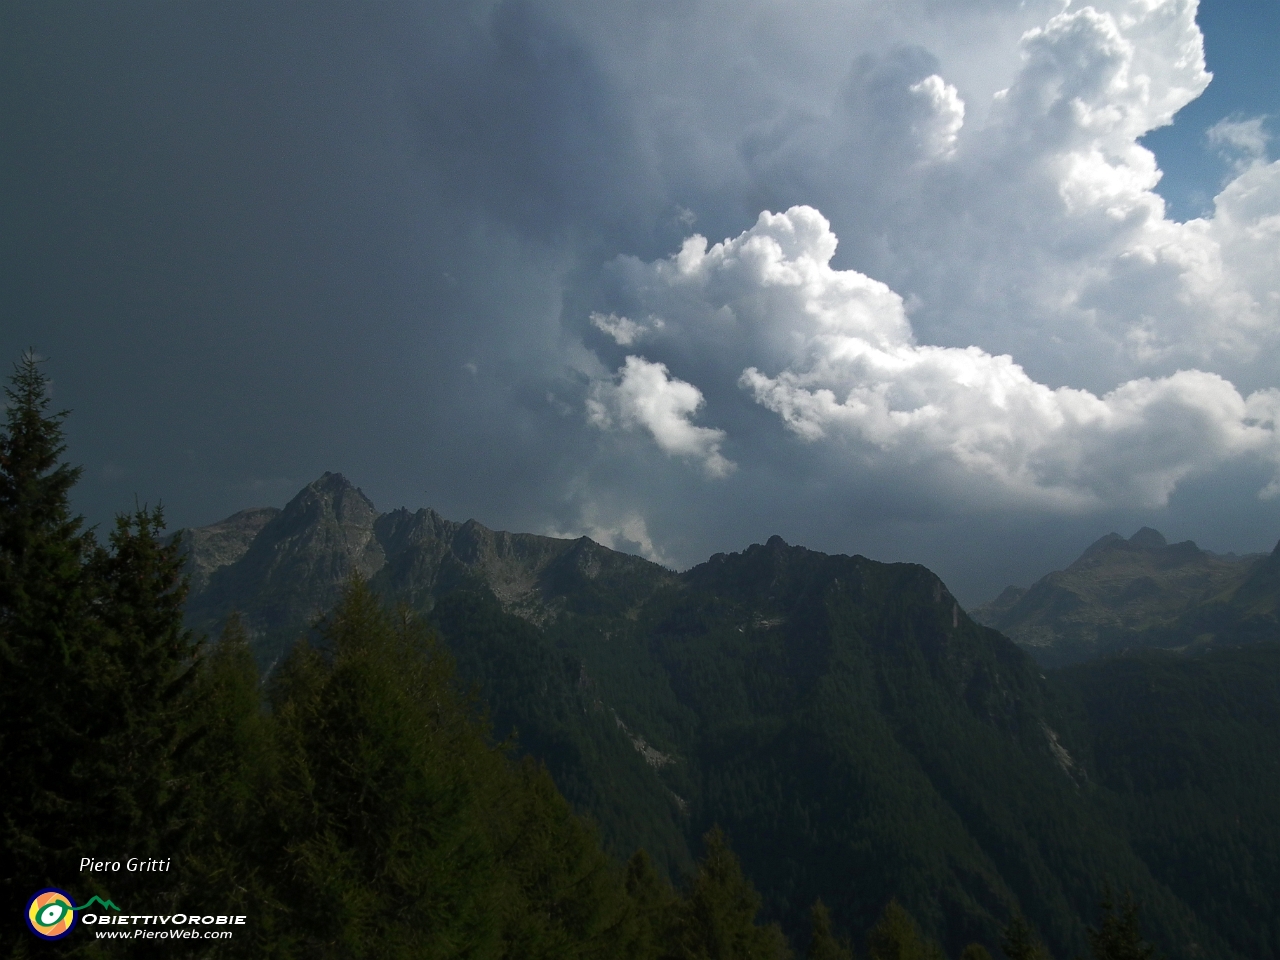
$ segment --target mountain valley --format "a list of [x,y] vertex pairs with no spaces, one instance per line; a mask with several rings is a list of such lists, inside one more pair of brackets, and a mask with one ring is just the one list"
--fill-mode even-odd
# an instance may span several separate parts
[[[724,828],[764,901],[764,917],[797,932],[809,905],[820,895],[839,929],[861,935],[894,896],[953,952],[972,940],[995,945],[1008,918],[1022,911],[1058,956],[1082,955],[1104,883],[1135,892],[1152,938],[1169,957],[1280,957],[1280,929],[1267,893],[1280,888],[1280,772],[1280,644],[1259,634],[1246,646],[1218,643],[1195,657],[1148,649],[1046,672],[1018,643],[969,617],[939,579],[924,567],[821,554],[773,538],[678,573],[591,542],[491,531],[472,520],[459,524],[427,510],[380,513],[345,477],[326,473],[278,512],[256,509],[184,534],[192,585],[187,622],[213,636],[233,609],[242,616],[260,663],[267,669],[331,607],[352,575],[364,577],[387,602],[407,604],[435,624],[500,739],[544,763],[567,798],[597,823],[606,846],[621,860],[640,846],[673,878],[690,869],[695,840],[715,823]],[[1202,598],[1274,617],[1261,573],[1275,559],[1198,557],[1144,534],[1118,545],[1106,538],[1085,557],[1118,555],[1155,584],[1158,602],[1110,597],[1126,630],[1172,629],[1211,608]],[[1034,588],[987,617],[1032,609]],[[1197,602],[1172,609],[1189,582],[1195,584]],[[1150,572],[1171,556],[1164,580]]]

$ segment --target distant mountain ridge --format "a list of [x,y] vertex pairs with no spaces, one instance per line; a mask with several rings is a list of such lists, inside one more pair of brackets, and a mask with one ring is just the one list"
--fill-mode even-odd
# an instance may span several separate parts
[[1127,540],[1113,532],[1099,539],[1065,570],[1052,572],[1028,588],[1008,587],[999,597],[970,611],[975,619],[1006,634],[1047,667],[1075,663],[1130,647],[1177,648],[1279,635],[1275,613],[1280,591],[1280,574],[1269,576],[1265,572],[1280,564],[1277,554],[1221,555],[1200,549],[1192,540],[1170,545],[1158,531],[1146,526]]
[[[1169,957],[1280,959],[1270,891],[1280,888],[1280,778],[1274,765],[1280,742],[1280,644],[1257,643],[1243,660],[1228,649],[1200,659],[1157,653],[1046,672],[1009,639],[971,619],[936,575],[919,565],[822,554],[773,538],[678,573],[592,542],[498,532],[422,510],[379,514],[360,490],[338,474],[325,474],[278,511],[247,511],[185,536],[193,579],[188,622],[213,633],[233,608],[250,624],[260,661],[269,666],[336,598],[352,573],[361,573],[390,601],[407,603],[434,623],[456,659],[459,678],[482,697],[498,740],[515,731],[519,749],[545,763],[563,794],[598,823],[607,846],[622,858],[641,845],[673,876],[690,866],[692,843],[714,823],[724,827],[764,900],[764,915],[795,935],[816,896],[827,902],[838,929],[861,936],[892,895],[954,952],[973,939],[996,947],[1001,926],[1020,909],[1060,957],[1084,954],[1102,880],[1134,890],[1153,938]],[[1164,545],[1151,531],[1133,542],[1106,537],[1087,559],[1124,554],[1141,566],[1159,553],[1176,573],[1196,548]],[[1266,613],[1270,580],[1245,578],[1229,594]]]
[[663,568],[644,559],[612,551],[584,537],[574,540],[492,531],[472,519],[462,523],[446,520],[430,509],[380,514],[362,491],[339,473],[326,473],[298,493],[283,509],[265,508],[244,511],[211,526],[181,531],[193,582],[187,620],[198,629],[214,632],[234,608],[259,642],[259,654],[269,662],[317,617],[332,607],[353,572],[364,576],[378,591],[421,607],[460,587],[485,585],[507,610],[536,623],[548,618],[583,581],[637,576],[646,583],[658,583],[671,575]]

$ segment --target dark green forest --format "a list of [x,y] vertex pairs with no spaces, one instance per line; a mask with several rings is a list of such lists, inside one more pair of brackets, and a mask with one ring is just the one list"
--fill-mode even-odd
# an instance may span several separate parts
[[[817,554],[776,541],[703,564],[672,582],[657,582],[646,600],[623,614],[595,605],[535,628],[480,592],[454,592],[437,603],[431,617],[459,655],[459,669],[493,705],[497,729],[519,728],[525,748],[544,759],[574,806],[590,812],[618,857],[636,837],[676,874],[689,863],[688,842],[715,824],[726,830],[763,899],[763,914],[799,941],[805,936],[811,904],[822,898],[836,928],[861,934],[875,924],[891,894],[954,955],[972,941],[997,945],[1013,917],[1023,917],[1059,956],[1084,955],[1107,886],[1135,893],[1153,941],[1172,956],[1274,957],[1279,933],[1269,895],[1280,883],[1280,832],[1273,814],[1280,799],[1280,646],[1273,642],[1221,649],[1193,657],[1146,650],[1043,675],[1029,657],[999,635],[967,620],[934,576],[920,567]],[[615,713],[645,736],[664,762],[648,771],[614,722]],[[655,783],[669,794],[652,799]]]
[[[335,604],[286,642],[256,635],[233,613],[208,637],[187,628],[183,541],[165,537],[162,511],[138,506],[101,543],[69,506],[78,471],[64,463],[63,413],[50,412],[45,375],[29,355],[12,376],[0,456],[0,728],[4,896],[14,912],[6,943],[12,956],[206,955],[285,957],[941,958],[1030,957],[1277,956],[1280,932],[1268,895],[1279,887],[1280,644],[1226,646],[1196,658],[1142,651],[1045,675],[997,632],[974,624],[924,567],[818,554],[774,540],[680,574],[578,552],[549,567],[558,615],[540,620],[510,613],[481,579],[459,573],[434,595],[408,596],[380,576],[349,576]],[[147,941],[102,943],[83,927],[56,944],[39,943],[22,925],[21,906],[45,885],[145,907],[244,913],[250,920],[232,939],[197,949]],[[75,868],[85,854],[171,858],[173,873],[90,876]]]

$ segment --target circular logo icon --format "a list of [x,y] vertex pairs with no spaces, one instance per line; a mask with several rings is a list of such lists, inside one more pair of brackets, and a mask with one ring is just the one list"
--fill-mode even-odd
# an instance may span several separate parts
[[28,925],[35,934],[47,940],[55,940],[66,936],[75,925],[76,919],[70,896],[61,890],[49,888],[35,894],[28,903],[26,914]]

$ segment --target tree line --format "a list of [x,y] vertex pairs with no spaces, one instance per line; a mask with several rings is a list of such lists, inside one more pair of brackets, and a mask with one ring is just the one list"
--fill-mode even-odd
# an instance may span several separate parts
[[[162,509],[139,507],[118,517],[104,544],[71,509],[70,493],[81,473],[63,461],[65,412],[50,412],[49,382],[30,352],[18,363],[6,389],[6,425],[0,436],[0,834],[3,899],[15,912],[43,887],[70,888],[81,903],[96,895],[145,913],[201,911],[249,917],[232,939],[200,947],[206,955],[282,958],[627,958],[631,960],[772,960],[795,955],[777,925],[759,923],[760,900],[720,829],[710,830],[694,872],[673,885],[640,850],[623,865],[604,852],[594,827],[571,809],[542,765],[493,740],[482,707],[458,689],[450,655],[429,625],[407,608],[392,608],[356,579],[336,606],[263,682],[242,623],[233,615],[215,642],[193,636],[182,624],[186,588],[180,542],[165,539]],[[860,948],[872,960],[941,960],[943,954],[899,903],[890,900]],[[85,929],[49,945],[20,928],[8,937],[12,955],[86,957],[174,953],[174,946],[153,941],[98,941]],[[1090,940],[1096,960],[1144,960],[1155,953],[1141,938],[1133,899],[1108,897]],[[819,900],[812,906],[805,958],[839,960],[856,955]],[[170,873],[82,874],[76,869],[82,857],[168,859]],[[1049,957],[1026,920],[1013,917],[996,949],[1011,960]],[[961,960],[990,958],[987,946],[970,944]]]

